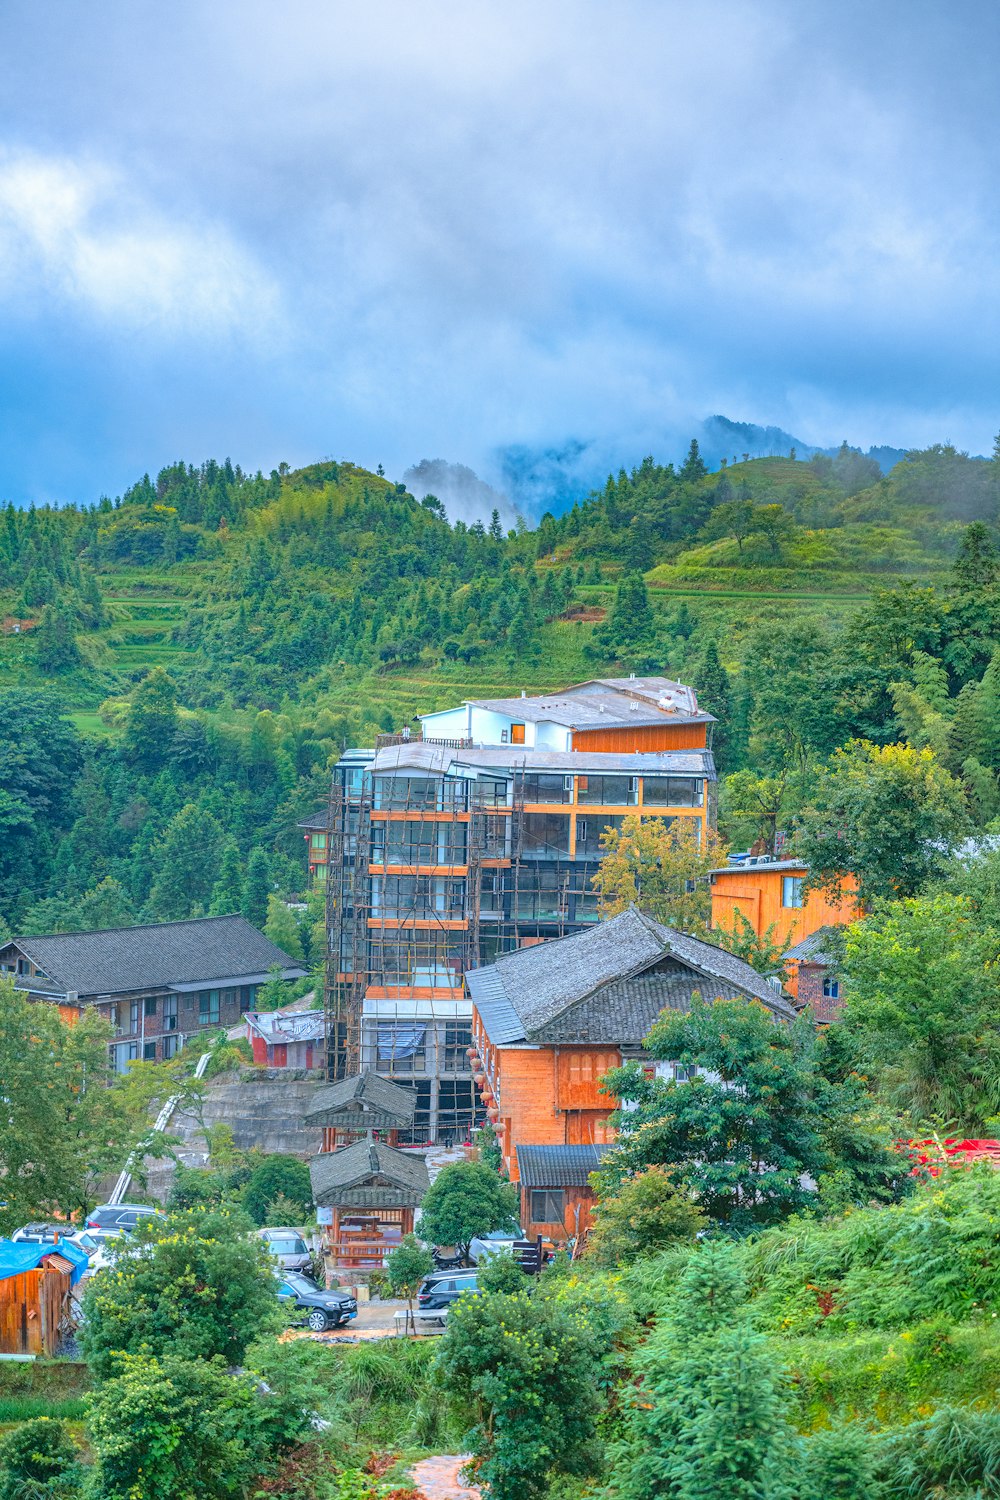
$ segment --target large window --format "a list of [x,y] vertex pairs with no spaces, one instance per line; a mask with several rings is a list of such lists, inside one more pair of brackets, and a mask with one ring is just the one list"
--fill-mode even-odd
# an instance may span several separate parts
[[371,945],[371,984],[380,987],[406,987],[460,990],[462,986],[463,956],[462,934],[404,933],[385,932],[378,935]]
[[619,806],[636,805],[638,798],[638,781],[636,777],[622,776],[589,775],[577,777],[577,801],[582,804],[611,805]]
[[518,874],[516,897],[516,916],[521,919],[534,919],[540,921],[554,921],[565,915],[565,895],[569,879],[568,872],[561,872],[555,869],[522,867]]
[[524,802],[529,803],[541,803],[564,804],[572,801],[572,778],[561,774],[525,773],[523,780]]
[[440,1060],[440,1071],[446,1073],[467,1073],[471,1071],[467,1050],[472,1044],[471,1026],[463,1022],[445,1022],[443,1042]]
[[220,990],[214,989],[209,991],[199,993],[199,1025],[219,1024],[220,1018]]
[[372,820],[372,862],[405,865],[465,865],[467,858],[467,825],[460,823],[420,821],[388,822]]
[[383,810],[463,810],[466,802],[466,781],[433,777],[379,776],[374,779],[373,808]]
[[677,777],[643,777],[643,806],[667,806],[694,807],[703,805],[704,782],[695,778]]
[[567,815],[542,813],[526,813],[523,820],[522,857],[527,860],[566,857],[569,852],[569,819]]
[[530,1222],[536,1224],[554,1224],[563,1222],[565,1211],[565,1194],[564,1190],[548,1189],[535,1189],[530,1191]]
[[786,908],[802,908],[804,899],[803,894],[804,876],[784,876],[782,882],[782,906]]
[[838,979],[830,976],[826,976],[823,981],[822,989],[823,997],[836,1000],[840,998],[840,985]]
[[377,1071],[381,1073],[424,1073],[426,1069],[426,1028],[423,1023],[379,1023],[377,1030]]
[[177,1030],[178,1012],[178,1003],[176,994],[164,997],[162,1013],[162,1029],[167,1032],[171,1032]]
[[583,857],[598,859],[602,857],[603,852],[600,841],[602,835],[607,828],[621,829],[624,815],[602,815],[579,815],[576,819],[576,852],[578,858]]
[[372,916],[392,920],[410,917],[417,920],[439,917],[445,920],[458,920],[463,918],[465,909],[465,879],[442,876],[389,876],[373,876],[371,886]]

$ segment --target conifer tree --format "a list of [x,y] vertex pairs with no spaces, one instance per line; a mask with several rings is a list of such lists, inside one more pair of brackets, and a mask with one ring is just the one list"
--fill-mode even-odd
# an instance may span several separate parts
[[236,841],[230,837],[226,841],[223,847],[219,875],[212,892],[209,909],[210,915],[229,915],[242,912],[244,897],[243,863]]
[[158,920],[177,920],[189,916],[196,906],[207,907],[218,875],[222,841],[222,831],[218,822],[212,815],[195,804],[188,803],[173,817],[152,852],[155,875],[149,897],[149,907]]
[[249,858],[243,896],[242,909],[243,914],[253,925],[262,930],[266,922],[268,913],[268,898],[272,891],[272,883],[269,862],[266,854],[261,848],[255,848]]
[[155,667],[138,685],[133,694],[125,727],[124,746],[127,755],[145,769],[161,766],[167,757],[178,722],[176,686],[163,668]]

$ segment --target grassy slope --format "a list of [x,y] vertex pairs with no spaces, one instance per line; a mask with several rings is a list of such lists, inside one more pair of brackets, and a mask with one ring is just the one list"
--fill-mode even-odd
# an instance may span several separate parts
[[[684,603],[703,640],[706,631],[724,643],[738,639],[751,623],[804,613],[837,620],[875,589],[897,581],[901,571],[930,579],[947,563],[923,551],[901,527],[851,525],[803,533],[779,567],[760,559],[750,566],[730,540],[690,548],[647,572],[653,608],[666,624]],[[220,564],[213,560],[165,566],[120,566],[100,572],[100,585],[113,618],[109,626],[82,641],[89,667],[55,684],[81,731],[106,733],[96,711],[104,698],[122,691],[152,666],[168,667],[183,689],[184,669],[195,657],[171,638],[189,608],[206,602]],[[594,675],[600,668],[582,654],[594,628],[588,621],[557,621],[543,629],[540,658],[520,664],[507,652],[488,662],[428,664],[387,673],[355,668],[326,668],[302,697],[338,710],[391,712],[398,721],[470,696],[542,690]],[[760,500],[786,497],[802,506],[818,488],[807,466],[784,460],[755,460],[729,469],[734,485],[746,474]],[[279,519],[311,523],[336,487],[303,488],[302,474],[292,474],[280,501],[250,518],[251,529],[266,534]],[[40,684],[27,636],[0,636],[0,685]],[[576,602],[605,609],[611,604],[617,564],[605,565],[607,584],[578,587]],[[665,671],[684,672],[685,646],[679,641],[668,648]],[[364,482],[385,483],[353,470],[341,486],[346,494]],[[577,562],[571,545],[560,548],[555,567]],[[245,537],[233,534],[229,548],[245,547]],[[343,575],[331,575],[330,583],[342,593]]]

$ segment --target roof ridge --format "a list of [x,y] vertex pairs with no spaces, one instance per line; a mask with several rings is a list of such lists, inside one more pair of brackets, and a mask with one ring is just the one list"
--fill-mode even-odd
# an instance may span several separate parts
[[215,914],[161,922],[135,923],[104,928],[76,930],[20,936],[14,935],[9,941],[19,943],[58,938],[77,938],[102,935],[110,933],[169,928],[224,921],[240,920],[252,925],[241,912],[225,914]]

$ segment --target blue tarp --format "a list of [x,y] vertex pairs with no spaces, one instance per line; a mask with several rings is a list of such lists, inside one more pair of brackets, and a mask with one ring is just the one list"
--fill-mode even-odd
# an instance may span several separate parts
[[15,1276],[36,1268],[45,1257],[55,1253],[72,1263],[71,1284],[75,1286],[82,1276],[88,1264],[88,1258],[85,1251],[77,1245],[62,1241],[57,1243],[17,1242],[0,1239],[0,1280]]

